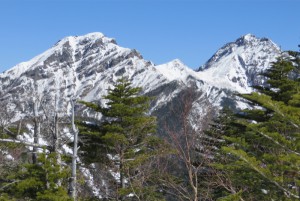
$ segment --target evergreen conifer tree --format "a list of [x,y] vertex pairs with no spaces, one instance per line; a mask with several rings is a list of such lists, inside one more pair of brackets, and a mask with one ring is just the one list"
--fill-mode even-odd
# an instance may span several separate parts
[[[108,100],[107,105],[105,108],[93,103],[81,102],[95,111],[102,113],[104,122],[85,125],[81,122],[79,126],[80,133],[86,142],[90,142],[91,144],[86,143],[86,150],[92,151],[93,156],[99,156],[99,151],[108,150],[104,152],[108,157],[105,161],[109,161],[112,165],[110,171],[116,168],[115,174],[116,174],[118,186],[116,190],[116,199],[127,200],[159,200],[160,198],[151,176],[156,171],[151,168],[149,161],[159,155],[162,147],[162,140],[153,135],[156,131],[156,118],[148,115],[150,97],[139,95],[141,88],[137,88],[131,87],[131,83],[127,79],[123,78],[118,80],[113,89],[108,89],[108,94],[104,98]],[[105,160],[97,158],[103,163]]]
[[[65,167],[62,171],[59,164],[57,164],[56,154],[54,153],[48,154],[42,153],[38,155],[37,164],[22,164],[18,171],[10,174],[7,178],[8,183],[3,185],[0,191],[1,196],[0,199],[17,200],[29,200],[52,201],[66,201],[71,200],[68,195],[66,185],[67,185],[68,171]],[[57,184],[58,179],[64,181],[62,186],[58,186]]]
[[299,53],[293,52],[292,56],[279,58],[264,75],[268,78],[268,85],[264,87],[257,87],[258,92],[242,95],[255,109],[248,109],[238,113],[234,119],[227,123],[227,128],[224,133],[224,138],[228,145],[222,147],[222,151],[226,154],[221,163],[216,166],[230,177],[234,187],[240,191],[240,199],[251,200],[299,200],[300,191],[300,109],[299,104],[300,90],[299,67]]

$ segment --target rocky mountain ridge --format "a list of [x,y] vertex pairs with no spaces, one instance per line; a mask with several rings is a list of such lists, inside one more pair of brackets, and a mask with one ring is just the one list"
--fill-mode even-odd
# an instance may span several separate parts
[[195,100],[193,111],[198,111],[200,116],[205,114],[203,106],[207,104],[218,107],[232,92],[247,93],[251,91],[251,85],[260,84],[264,82],[258,74],[266,69],[281,53],[280,48],[270,40],[265,38],[258,38],[250,34],[245,35],[233,42],[226,44],[220,49],[197,71],[191,69],[177,59],[165,64],[155,66],[152,62],[144,60],[140,53],[135,50],[118,46],[115,40],[107,37],[100,33],[92,33],[82,36],[70,36],[59,41],[50,49],[28,61],[19,64],[11,69],[0,74],[0,90],[1,100],[9,104],[11,110],[18,111],[15,120],[19,119],[31,112],[30,105],[33,95],[41,98],[45,96],[59,99],[57,107],[66,109],[67,114],[70,108],[69,99],[74,98],[87,101],[97,101],[101,104],[106,104],[102,97],[119,77],[128,77],[133,85],[143,87],[143,93],[155,96],[156,98],[152,105],[151,112],[158,110],[168,103],[181,92],[188,87],[193,87],[195,91],[199,92],[199,96]]
[[[28,61],[19,64],[11,69],[0,74],[0,90],[1,100],[9,103],[12,110],[19,111],[16,119],[20,118],[29,112],[31,97],[35,94],[59,98],[59,108],[69,108],[68,99],[73,98],[88,101],[99,101],[104,104],[103,96],[119,77],[128,77],[132,82],[133,86],[139,86],[143,88],[143,93],[155,95],[156,99],[152,106],[151,111],[157,110],[173,98],[185,88],[193,86],[201,95],[196,101],[195,108],[201,108],[204,100],[215,106],[220,105],[227,93],[236,91],[242,93],[246,93],[251,91],[250,85],[259,84],[263,82],[257,75],[269,67],[271,62],[280,55],[280,48],[270,40],[265,38],[258,38],[250,34],[245,35],[233,42],[227,44],[217,51],[197,72],[190,69],[178,59],[165,64],[155,66],[152,62],[144,60],[138,51],[118,46],[114,39],[106,37],[101,33],[91,33],[83,36],[70,36],[59,41],[50,49]],[[177,86],[170,90],[170,85]]]

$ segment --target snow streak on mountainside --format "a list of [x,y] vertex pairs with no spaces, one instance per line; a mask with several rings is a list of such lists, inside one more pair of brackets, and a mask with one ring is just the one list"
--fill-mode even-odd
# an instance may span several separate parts
[[266,38],[258,38],[251,34],[247,34],[233,42],[227,44],[220,49],[210,58],[208,62],[199,69],[199,74],[203,80],[214,86],[225,87],[243,93],[247,93],[251,91],[250,85],[251,86],[263,84],[264,80],[258,75],[271,65],[271,62],[275,61],[276,57],[280,56],[280,48],[270,40]]

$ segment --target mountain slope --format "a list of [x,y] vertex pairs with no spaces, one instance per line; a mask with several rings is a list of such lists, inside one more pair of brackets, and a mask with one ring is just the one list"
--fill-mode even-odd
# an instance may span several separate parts
[[22,63],[5,72],[0,75],[0,81],[1,85],[0,92],[2,101],[6,100],[12,103],[17,100],[21,102],[18,107],[21,108],[30,108],[28,104],[33,94],[46,95],[63,99],[58,107],[62,108],[66,107],[69,98],[73,97],[89,101],[98,100],[102,98],[108,88],[119,78],[123,76],[129,77],[136,86],[142,86],[145,92],[157,87],[156,85],[168,81],[161,74],[157,72],[152,63],[144,60],[136,50],[132,50],[118,46],[114,40],[106,37],[100,33],[92,33],[84,36],[64,38],[47,51],[27,62]]
[[212,85],[222,87],[227,87],[232,90],[235,90],[242,93],[246,93],[251,91],[251,86],[263,84],[264,80],[258,74],[262,72],[270,66],[271,62],[275,61],[276,57],[280,56],[281,52],[279,47],[270,40],[266,38],[258,38],[248,33],[247,35],[243,36],[235,41],[227,44],[217,51],[198,71],[201,78]]

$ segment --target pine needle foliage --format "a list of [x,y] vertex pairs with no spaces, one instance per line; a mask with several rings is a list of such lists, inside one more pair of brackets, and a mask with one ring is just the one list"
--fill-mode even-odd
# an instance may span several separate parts
[[230,177],[234,188],[239,190],[241,196],[247,200],[299,200],[300,190],[300,108],[299,102],[300,92],[299,53],[294,53],[288,57],[282,57],[278,59],[264,75],[267,79],[267,86],[263,87],[257,87],[258,91],[254,93],[241,95],[253,105],[255,109],[242,111],[236,114],[232,121],[227,123],[228,129],[224,132],[223,137],[226,141],[226,146],[223,146],[221,150],[226,161],[216,166]]
[[[95,122],[89,125],[81,125],[87,140],[93,138],[94,150],[101,151],[106,154],[106,158],[100,162],[109,161],[110,170],[115,170],[120,175],[117,179],[116,193],[115,194],[116,199],[129,200],[159,200],[160,196],[153,181],[155,170],[151,170],[151,161],[162,153],[163,145],[163,140],[155,136],[156,128],[156,118],[148,114],[149,112],[150,97],[139,95],[142,89],[138,87],[131,87],[131,84],[127,79],[123,78],[118,80],[112,89],[108,89],[108,94],[103,98],[107,100],[106,107],[102,107],[96,104],[87,102],[81,102],[86,106],[97,112],[100,112],[103,116],[102,121]],[[105,157],[102,153],[101,157]],[[95,152],[94,156],[98,155]],[[85,143],[89,146],[91,144]]]
[[[0,192],[1,194],[0,201],[1,199],[16,200],[27,200],[50,201],[66,201],[71,200],[68,195],[65,186],[67,186],[67,179],[69,175],[68,169],[64,168],[61,170],[59,165],[57,164],[56,155],[55,153],[46,154],[45,152],[38,155],[38,164],[22,164],[17,172],[13,173],[7,177],[7,183],[2,187]],[[62,185],[57,186],[58,180],[63,180]]]

